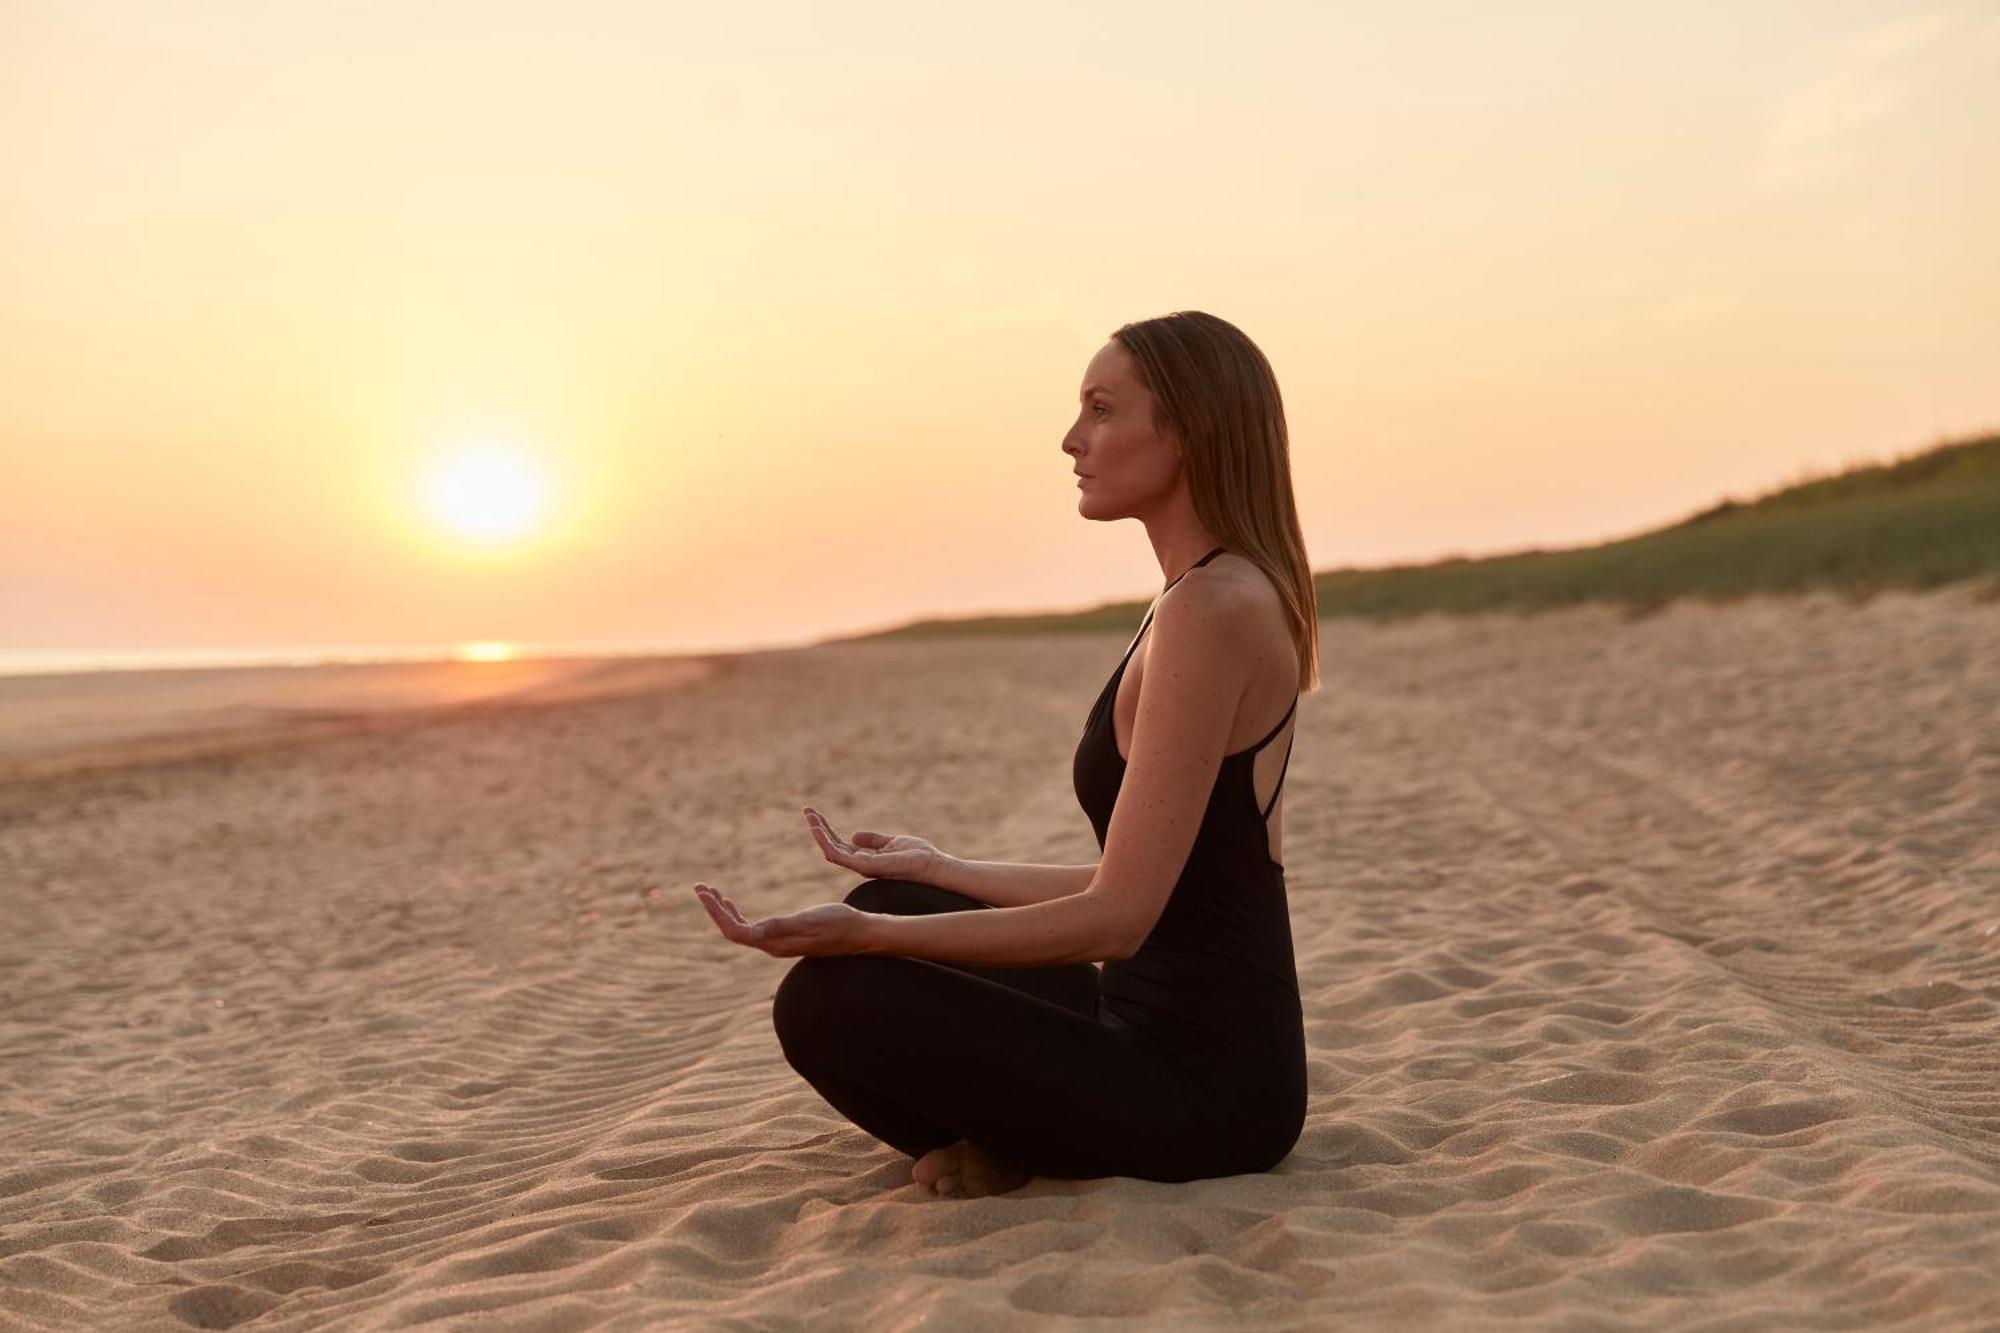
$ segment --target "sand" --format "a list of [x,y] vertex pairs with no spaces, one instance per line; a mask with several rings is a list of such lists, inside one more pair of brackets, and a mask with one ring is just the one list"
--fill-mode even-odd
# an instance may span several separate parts
[[1310,1051],[1312,1108],[1297,1150],[1273,1173],[1191,1183],[1039,1180],[999,1198],[940,1200],[909,1181],[910,1161],[846,1123],[783,1063],[768,1001],[787,964],[719,937],[687,887],[705,878],[759,914],[837,898],[856,878],[821,859],[798,814],[811,801],[840,826],[905,829],[977,858],[1082,862],[1096,849],[1068,786],[1071,748],[1124,635],[847,644],[737,657],[679,687],[530,708],[431,712],[421,725],[355,729],[167,759],[132,756],[0,784],[0,1327],[1022,1329],[1060,1327],[1725,1329],[2000,1327],[2000,608],[1950,588],[1851,605],[1830,595],[1677,606],[1635,622],[1608,608],[1325,627],[1325,689],[1304,699],[1287,785],[1285,849]]

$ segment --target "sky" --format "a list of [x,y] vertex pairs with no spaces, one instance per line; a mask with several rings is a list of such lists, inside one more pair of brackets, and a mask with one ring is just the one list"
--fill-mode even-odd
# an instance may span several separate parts
[[1196,308],[1236,323],[1270,358],[1286,401],[1297,502],[1315,570],[1608,540],[1849,462],[1889,459],[2000,421],[2000,2],[1348,3],[511,3],[0,0],[0,665],[53,655],[487,642],[721,649],[791,645],[933,615],[1078,608],[1151,594],[1162,576],[1140,525],[1082,519],[1063,441],[1088,359],[1125,321]]

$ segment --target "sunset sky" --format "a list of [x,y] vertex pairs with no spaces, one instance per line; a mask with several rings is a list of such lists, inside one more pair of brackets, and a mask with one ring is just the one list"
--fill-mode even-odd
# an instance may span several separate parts
[[1194,307],[1236,322],[1271,358],[1286,399],[1300,509],[1315,569],[1598,541],[1853,460],[1883,459],[2000,422],[2000,5],[1803,0],[1763,3],[851,4],[0,2],[0,662],[35,652],[512,642],[774,647],[927,615],[1085,606],[1156,590],[1161,576],[1139,525],[1085,521],[1061,446],[1087,361],[1121,322]]

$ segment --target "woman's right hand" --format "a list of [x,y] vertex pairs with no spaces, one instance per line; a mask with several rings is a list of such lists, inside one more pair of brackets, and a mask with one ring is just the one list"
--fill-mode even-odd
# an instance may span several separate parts
[[809,828],[828,861],[871,878],[889,878],[924,883],[943,855],[932,843],[920,837],[906,834],[888,835],[867,830],[855,831],[850,841],[835,834],[823,815],[813,807],[806,806],[803,813]]

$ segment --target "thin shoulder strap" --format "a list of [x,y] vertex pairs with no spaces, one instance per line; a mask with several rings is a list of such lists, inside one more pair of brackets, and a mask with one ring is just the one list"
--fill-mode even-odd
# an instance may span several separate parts
[[1281,764],[1280,775],[1269,802],[1263,807],[1262,818],[1268,821],[1269,816],[1276,803],[1282,788],[1289,762],[1289,758],[1296,735],[1295,731],[1293,736],[1289,738],[1284,760]]
[[[1129,658],[1152,621],[1159,602],[1157,598],[1149,607],[1120,664],[1121,668],[1129,662]],[[1217,547],[1206,554],[1187,570],[1168,582],[1162,591],[1161,597],[1183,578],[1193,569],[1206,564],[1216,556],[1225,553],[1226,548]]]
[[1118,668],[1120,673],[1129,662],[1129,659],[1152,620],[1153,611],[1150,606],[1133,638],[1125,651]]
[[1291,718],[1296,709],[1297,695],[1286,712],[1262,738],[1249,748],[1250,753],[1262,749],[1284,726],[1287,720]]
[[1163,590],[1163,594],[1194,568],[1198,568],[1206,564],[1216,556],[1225,553],[1225,547],[1218,547],[1213,549],[1199,559],[1185,571],[1169,582]]

